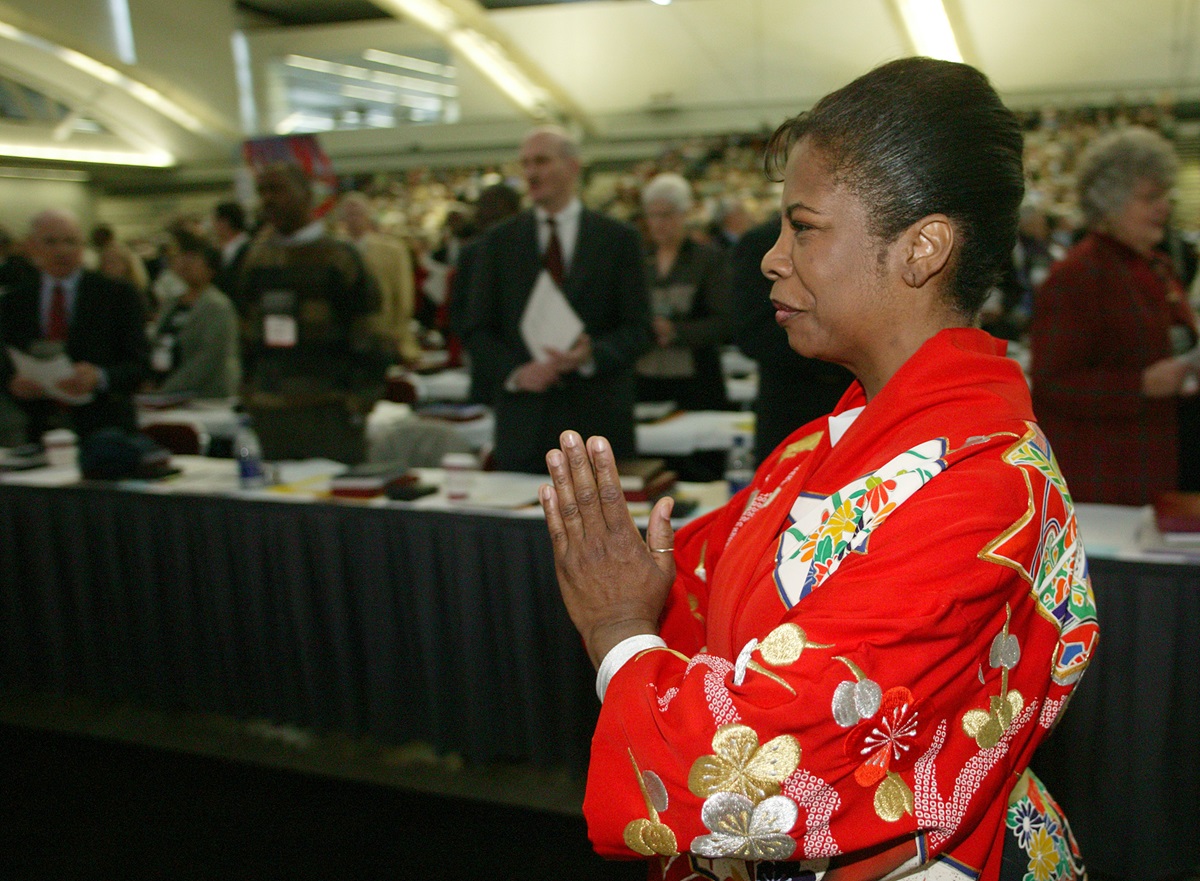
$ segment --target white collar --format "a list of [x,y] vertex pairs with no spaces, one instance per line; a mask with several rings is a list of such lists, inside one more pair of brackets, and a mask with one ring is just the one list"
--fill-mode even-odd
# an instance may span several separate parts
[[828,417],[829,438],[831,448],[837,444],[865,408],[866,407],[857,407]]
[[539,206],[535,206],[535,213],[538,221],[539,227],[549,219],[553,217],[558,224],[577,222],[582,210],[582,203],[576,195],[558,214],[551,214]]

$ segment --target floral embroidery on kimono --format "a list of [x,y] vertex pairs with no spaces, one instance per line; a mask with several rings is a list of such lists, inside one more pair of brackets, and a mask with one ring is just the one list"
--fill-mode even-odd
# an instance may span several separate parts
[[1004,838],[1029,842],[1030,881],[1064,881],[1078,877],[1065,822],[1034,810],[1050,801],[1026,770],[1029,758],[1064,707],[1097,642],[1096,614],[1071,499],[1032,413],[1025,379],[990,336],[965,328],[940,332],[912,356],[872,401],[854,384],[834,413],[866,406],[834,445],[822,419],[801,427],[760,468],[750,489],[733,504],[693,522],[676,534],[677,575],[660,630],[670,649],[641,652],[613,675],[593,738],[585,808],[591,838],[601,854],[648,857],[653,875],[666,879],[818,879],[830,867],[887,851],[896,860],[884,870],[927,881],[996,881]]

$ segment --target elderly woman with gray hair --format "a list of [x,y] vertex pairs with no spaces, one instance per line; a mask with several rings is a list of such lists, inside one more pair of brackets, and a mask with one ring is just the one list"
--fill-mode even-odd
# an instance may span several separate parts
[[1108,135],[1093,144],[1081,159],[1077,189],[1088,233],[1053,270],[1035,296],[1031,344],[1034,407],[1076,501],[1136,505],[1151,503],[1157,493],[1177,488],[1179,477],[1178,398],[1194,390],[1194,365],[1179,355],[1195,346],[1198,325],[1166,257],[1157,250],[1167,226],[1178,163],[1170,143],[1147,129],[1131,128]]
[[682,176],[667,173],[655,176],[642,190],[642,203],[650,246],[646,255],[646,277],[651,299],[654,345],[637,363],[638,401],[674,401],[684,409],[724,409],[728,406],[718,349],[728,336],[730,291],[728,268],[722,252],[694,241],[686,233],[686,218],[693,204],[690,184]]

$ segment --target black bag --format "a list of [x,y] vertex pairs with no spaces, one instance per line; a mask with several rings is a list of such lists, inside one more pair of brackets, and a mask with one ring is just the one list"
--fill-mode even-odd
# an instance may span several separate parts
[[169,451],[157,444],[148,436],[138,433],[133,433],[117,428],[104,428],[91,433],[84,437],[79,443],[79,467],[83,478],[99,480],[144,479],[157,479],[178,473],[180,469],[171,465]]

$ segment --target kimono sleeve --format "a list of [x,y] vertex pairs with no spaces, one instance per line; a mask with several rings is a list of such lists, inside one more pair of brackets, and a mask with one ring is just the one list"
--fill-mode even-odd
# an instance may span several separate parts
[[[755,861],[806,860],[861,854],[912,837],[924,858],[952,850],[957,858],[985,862],[1003,830],[1003,807],[1014,780],[1055,720],[1081,668],[1079,657],[1068,658],[1054,603],[1075,601],[1079,620],[1095,613],[1067,497],[1057,496],[1054,531],[1040,529],[1049,492],[1037,501],[1022,469],[990,459],[952,467],[901,506],[858,545],[816,589],[788,609],[772,583],[773,571],[739,598],[730,620],[708,620],[709,633],[727,627],[740,651],[735,658],[654,648],[632,659],[612,678],[593,741],[585,809],[595,849],[610,856],[697,854],[706,858]],[[709,576],[714,595],[748,570],[728,549]],[[697,526],[712,539],[719,518]],[[762,551],[775,555],[778,542]]]

